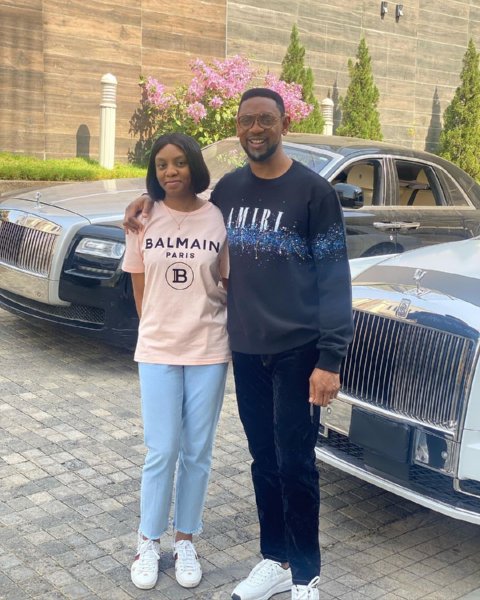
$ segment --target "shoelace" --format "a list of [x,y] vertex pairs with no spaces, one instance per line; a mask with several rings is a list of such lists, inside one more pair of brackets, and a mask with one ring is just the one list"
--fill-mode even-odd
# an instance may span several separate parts
[[311,580],[304,590],[299,591],[297,586],[295,586],[298,595],[295,596],[296,600],[308,600],[314,597],[313,592],[317,587],[320,579],[318,576]]
[[185,541],[181,541],[176,543],[174,547],[174,552],[177,558],[177,567],[183,571],[194,571],[197,567],[197,556],[193,544],[187,540]]
[[139,556],[137,569],[138,569],[142,572],[147,573],[151,572],[155,567],[155,563],[160,559],[160,555],[156,547],[157,543],[150,539],[145,540],[141,540],[138,546],[137,555]]
[[278,574],[278,568],[283,568],[272,560],[266,559],[258,564],[251,572],[248,578],[250,583],[254,584],[260,584],[272,578],[272,576]]

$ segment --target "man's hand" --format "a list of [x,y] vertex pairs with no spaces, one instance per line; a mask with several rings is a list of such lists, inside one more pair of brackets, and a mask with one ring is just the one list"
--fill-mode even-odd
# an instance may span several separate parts
[[340,378],[338,373],[326,371],[315,367],[309,379],[309,403],[320,406],[328,406],[336,396],[340,388]]
[[123,225],[126,235],[130,231],[137,233],[143,229],[143,224],[138,218],[140,214],[143,218],[148,218],[155,202],[147,195],[142,195],[130,203],[126,208],[124,218]]

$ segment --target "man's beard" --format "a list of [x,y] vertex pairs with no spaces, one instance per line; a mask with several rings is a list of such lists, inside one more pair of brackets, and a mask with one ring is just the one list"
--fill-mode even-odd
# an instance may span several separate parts
[[243,148],[246,154],[249,159],[255,162],[264,162],[273,155],[276,151],[280,143],[277,143],[268,148],[263,154],[253,154],[248,150],[248,146]]

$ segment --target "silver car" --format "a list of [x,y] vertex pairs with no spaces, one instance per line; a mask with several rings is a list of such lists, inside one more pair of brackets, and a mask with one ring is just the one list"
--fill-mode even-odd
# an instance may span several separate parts
[[341,370],[342,387],[337,400],[322,410],[317,456],[320,460],[419,504],[453,517],[480,525],[480,237],[474,239],[428,247],[387,258],[360,259],[352,264],[355,335]]

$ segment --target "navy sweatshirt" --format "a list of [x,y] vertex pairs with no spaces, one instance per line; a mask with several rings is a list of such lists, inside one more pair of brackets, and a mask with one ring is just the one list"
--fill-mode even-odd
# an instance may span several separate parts
[[276,354],[318,339],[319,357],[316,367],[337,373],[353,334],[351,284],[342,211],[335,190],[326,180],[297,161],[293,161],[288,171],[276,179],[262,179],[254,175],[248,165],[224,176],[215,187],[211,199],[222,211],[227,230],[230,260],[230,272],[228,292],[228,328],[231,350],[249,354]]

